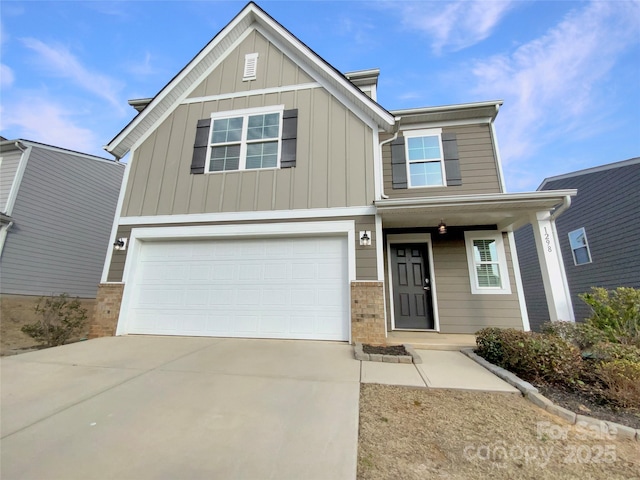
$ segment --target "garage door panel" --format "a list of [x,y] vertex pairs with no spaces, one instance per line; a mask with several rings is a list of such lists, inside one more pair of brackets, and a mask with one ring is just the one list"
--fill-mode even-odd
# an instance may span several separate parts
[[136,264],[135,277],[124,287],[133,290],[126,318],[126,333],[151,333],[173,335],[195,335],[342,340],[348,340],[348,284],[346,239],[342,237],[311,238],[154,242],[143,243]]

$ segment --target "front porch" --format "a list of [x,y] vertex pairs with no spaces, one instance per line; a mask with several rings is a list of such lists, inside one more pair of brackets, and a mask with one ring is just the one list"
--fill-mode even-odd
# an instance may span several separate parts
[[462,349],[476,346],[475,335],[471,334],[450,334],[434,332],[423,332],[391,331],[387,333],[387,345],[411,344],[416,349],[454,351],[458,351]]

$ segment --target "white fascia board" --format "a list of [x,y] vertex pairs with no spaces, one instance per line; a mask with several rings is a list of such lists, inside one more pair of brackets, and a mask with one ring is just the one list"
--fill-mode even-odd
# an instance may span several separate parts
[[[24,174],[26,170],[29,158],[33,147],[29,144],[24,152],[22,152],[18,167],[16,170],[12,184],[6,201],[4,213],[11,217]],[[25,142],[20,142],[22,143],[26,145]]]
[[545,178],[537,190],[540,191],[549,182],[570,178],[578,177],[583,175],[600,172],[622,167],[638,164],[640,163],[640,157],[636,157],[626,160],[584,169],[551,177]]
[[563,190],[554,190],[535,192],[486,194],[449,196],[423,197],[395,199],[387,199],[376,201],[375,204],[378,209],[405,207],[440,206],[457,206],[467,204],[491,204],[509,202],[533,202],[543,200],[548,200],[551,202],[563,203],[565,196],[574,196],[578,193],[576,189],[567,189]]
[[399,130],[404,131],[416,129],[430,129],[440,127],[471,126],[469,125],[484,125],[491,124],[493,120],[491,117],[480,117],[472,119],[467,119],[449,120],[426,122],[409,123],[409,119],[406,117],[402,117],[405,121],[401,126]]
[[389,111],[391,114],[397,116],[405,116],[414,114],[437,113],[459,110],[464,110],[494,106],[499,106],[503,104],[503,100],[495,100],[493,101],[488,101],[446,105],[430,107],[415,108]]
[[164,215],[148,216],[128,216],[119,218],[119,225],[158,225],[165,224],[198,223],[241,222],[272,220],[309,219],[318,218],[346,217],[368,215],[375,215],[377,207],[371,206],[361,207],[342,207],[311,209],[281,210],[267,211],[235,212],[228,212],[193,214]]

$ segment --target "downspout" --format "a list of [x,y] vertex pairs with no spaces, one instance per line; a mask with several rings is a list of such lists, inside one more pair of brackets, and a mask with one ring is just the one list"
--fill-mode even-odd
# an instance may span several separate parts
[[[382,161],[382,146],[393,141],[398,138],[401,117],[394,117],[395,123],[394,135],[390,138],[386,140],[379,143],[380,155]],[[384,175],[381,175],[381,187],[380,189],[382,199],[387,199],[390,197],[384,193]]]
[[554,220],[567,210],[571,205],[571,196],[567,195],[566,195],[563,200],[563,204],[554,211],[550,216],[551,220]]

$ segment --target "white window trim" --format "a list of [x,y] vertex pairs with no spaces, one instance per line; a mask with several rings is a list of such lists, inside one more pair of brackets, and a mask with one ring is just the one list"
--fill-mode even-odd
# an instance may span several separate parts
[[[569,232],[568,232],[567,236],[569,240],[569,244],[574,262],[574,266],[579,266],[586,265],[592,263],[592,258],[589,245],[588,239],[585,228],[581,227],[582,228],[575,229]],[[577,263],[577,259],[575,253],[575,249],[571,243],[571,234],[578,231],[582,231],[584,236],[585,244],[589,261],[582,263]],[[581,248],[583,247],[578,247]]]
[[[407,184],[409,189],[424,188],[438,188],[447,186],[446,178],[446,174],[444,162],[444,152],[442,142],[442,128],[434,128],[432,129],[421,129],[417,130],[403,131],[403,135],[405,139],[405,150],[406,166]],[[410,164],[413,163],[422,163],[431,162],[435,164],[436,160],[419,160],[411,162],[409,159],[408,142],[408,138],[423,137],[426,136],[437,136],[440,150],[440,159],[439,161],[441,169],[442,183],[441,185],[411,185]]]
[[[211,114],[211,121],[210,125],[205,168],[205,173],[210,174],[215,174],[244,171],[271,170],[279,169],[280,165],[282,150],[283,117],[284,105],[278,105],[276,106],[259,107],[253,108],[221,112],[215,112]],[[279,113],[279,130],[277,154],[277,163],[275,167],[246,169],[248,117],[254,115],[262,115],[270,113]],[[214,120],[243,117],[243,125],[242,136],[240,140],[240,156],[238,170],[210,171],[211,152],[214,146],[211,142],[211,135]],[[229,142],[229,144],[236,144],[239,142]],[[215,144],[220,146],[228,144]],[[261,142],[251,142],[255,144]],[[265,140],[268,141],[276,141],[274,140]]]
[[[494,231],[465,231],[464,233],[470,284],[472,294],[511,294],[510,278],[502,234],[503,233]],[[473,249],[473,240],[495,240],[498,258],[498,266],[500,273],[501,283],[501,287],[480,287],[478,283],[475,259]]]

